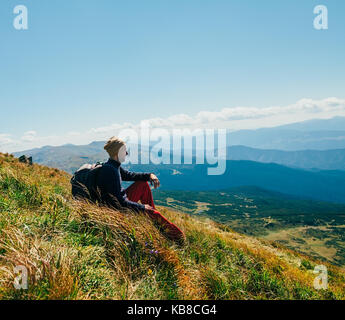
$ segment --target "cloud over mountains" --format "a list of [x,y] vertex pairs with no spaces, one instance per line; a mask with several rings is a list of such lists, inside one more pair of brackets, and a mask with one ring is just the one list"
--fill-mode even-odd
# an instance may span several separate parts
[[96,128],[92,128],[83,132],[76,132],[72,131],[62,135],[39,136],[39,127],[23,133],[19,137],[9,133],[0,133],[0,151],[5,152],[10,152],[48,145],[60,145],[68,143],[83,144],[98,140],[104,140],[124,129],[137,129],[141,126],[150,126],[150,128],[156,128],[173,129],[177,128],[184,129],[225,128],[230,130],[253,129],[277,126],[302,121],[314,119],[325,119],[337,116],[345,116],[345,99],[332,97],[321,100],[302,99],[293,104],[285,106],[274,106],[261,108],[255,107],[244,107],[224,108],[219,111],[201,111],[194,115],[182,114],[178,114],[165,118],[154,118],[144,119],[139,123],[132,123],[128,122],[120,124],[116,123],[106,126]]

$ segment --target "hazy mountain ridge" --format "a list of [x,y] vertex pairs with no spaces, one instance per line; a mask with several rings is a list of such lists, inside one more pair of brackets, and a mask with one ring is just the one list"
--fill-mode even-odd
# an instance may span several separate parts
[[[161,181],[161,188],[165,190],[192,190],[197,191],[226,189],[230,187],[249,186],[257,186],[266,189],[287,194],[293,195],[298,197],[326,201],[345,203],[345,171],[322,171],[314,172],[291,168],[277,164],[246,161],[227,161],[226,168],[226,172],[222,175],[207,175],[207,165],[167,165],[163,166],[147,165],[133,165],[129,167],[135,171],[141,171],[156,172]],[[173,170],[178,170],[181,174],[173,174]]]
[[338,170],[345,170],[345,149],[325,150],[307,150],[295,151],[269,150],[257,149],[244,146],[232,146],[227,148],[227,159],[232,160],[247,160],[268,163],[275,163],[291,167],[306,169]]
[[305,131],[284,129],[276,128],[272,128],[252,130],[243,130],[229,133],[227,137],[229,145],[243,145],[254,148],[265,149],[275,149],[287,151],[317,150],[341,149],[345,148],[345,131],[333,131],[329,130],[315,131]]
[[[345,170],[345,149],[325,150],[313,150],[287,151],[267,149],[257,149],[244,146],[229,146],[227,149],[227,160],[247,160],[266,163],[275,163],[292,167],[306,169],[339,170]],[[18,157],[23,154],[33,157],[35,162],[64,170],[70,173],[72,173],[83,164],[87,162],[93,163],[99,161],[106,161],[107,155],[103,148],[104,142],[95,142],[88,145],[80,146],[76,145],[72,145],[56,147],[46,147],[14,153],[14,155]]]
[[[226,164],[227,169],[224,175],[218,176],[207,176],[208,165],[173,165],[126,165],[133,170],[155,172],[161,179],[163,190],[214,190],[231,187],[253,185],[269,190],[312,199],[345,203],[345,171],[338,170],[345,170],[345,149],[325,150],[309,150],[293,151],[253,149],[247,146],[227,146],[227,153],[228,160]],[[16,157],[25,154],[33,157],[34,162],[65,170],[71,174],[84,163],[93,163],[107,160],[107,154],[103,149],[104,141],[99,141],[83,146],[66,145],[57,147],[46,147],[15,153]],[[264,137],[265,143],[269,143],[270,139],[277,139],[282,142],[281,146],[285,145],[291,135],[308,135],[318,133],[319,139],[332,132],[335,136],[344,131],[330,131],[331,126],[338,129],[345,123],[345,118],[339,117],[334,119],[322,120],[315,120],[278,127],[247,131],[247,143],[251,139],[258,141]],[[242,131],[229,134],[242,136],[241,142],[245,142]],[[299,169],[314,169],[315,173]],[[319,132],[314,130],[320,128]],[[234,142],[230,138],[229,142]]]
[[[313,172],[289,167],[272,163],[268,163],[240,160],[227,160],[225,174],[217,176],[209,176],[207,173],[208,164],[200,165],[193,164],[169,165],[134,165],[130,164],[125,166],[131,170],[146,172],[155,172],[160,179],[162,188],[166,190],[215,190],[238,186],[246,186],[251,185],[260,187],[266,189],[311,199],[344,203],[345,201],[345,171],[327,170],[320,170]],[[51,157],[50,161],[45,160],[42,162],[47,165],[64,169],[72,173],[84,163],[91,163],[106,159],[106,154],[102,153],[98,154],[95,150],[95,154],[88,157],[82,158],[72,155],[69,157],[59,159],[54,152],[49,153]],[[245,151],[253,152],[253,150],[246,148]],[[273,157],[264,159],[270,162]],[[65,147],[60,147],[59,150],[64,150]],[[69,165],[66,169],[65,165]]]
[[280,129],[301,130],[299,131],[323,131],[321,130],[330,131],[335,130],[340,131],[344,131],[345,129],[345,117],[337,116],[329,119],[316,119],[299,122],[297,122],[285,125],[279,126]]
[[[345,170],[345,117],[336,117],[336,118],[324,120],[321,119],[295,123],[278,127],[257,129],[258,130],[242,130],[227,133],[227,160],[248,160],[269,163],[271,162],[288,166],[306,169],[341,170]],[[107,155],[103,149],[104,141],[98,141],[85,145],[66,145],[55,147],[49,146],[13,153],[17,157],[23,154],[30,156],[38,163],[61,169],[71,173],[86,162],[92,162],[103,161],[107,159]]]
[[289,151],[308,150],[318,150],[341,149],[345,148],[345,117],[335,117],[330,119],[317,119],[293,123],[274,127],[262,128],[254,130],[241,130],[232,132],[228,134],[228,145],[243,145],[254,148],[265,149],[273,149]]

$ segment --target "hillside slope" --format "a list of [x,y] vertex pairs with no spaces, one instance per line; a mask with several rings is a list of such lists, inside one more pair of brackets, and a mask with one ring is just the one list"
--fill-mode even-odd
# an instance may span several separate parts
[[[27,166],[11,156],[0,154],[0,298],[5,299],[345,299],[345,274],[343,270],[327,264],[329,289],[320,291],[313,289],[314,275],[312,271],[317,262],[280,246],[235,233],[226,227],[206,219],[200,219],[161,207],[162,212],[185,231],[188,240],[184,247],[178,247],[165,238],[145,216],[128,212],[124,213],[76,202],[70,197],[69,174],[38,165]],[[29,272],[29,286],[27,290],[16,290],[13,286],[14,273],[13,266],[25,265]]]

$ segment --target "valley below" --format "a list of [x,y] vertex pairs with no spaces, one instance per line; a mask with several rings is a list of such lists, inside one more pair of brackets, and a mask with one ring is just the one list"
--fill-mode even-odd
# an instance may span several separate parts
[[154,191],[154,195],[158,204],[181,210],[191,215],[202,216],[226,225],[235,231],[245,234],[281,244],[286,247],[321,260],[330,262],[345,268],[345,205],[300,199],[255,187],[238,187],[226,190],[205,192],[189,191]]

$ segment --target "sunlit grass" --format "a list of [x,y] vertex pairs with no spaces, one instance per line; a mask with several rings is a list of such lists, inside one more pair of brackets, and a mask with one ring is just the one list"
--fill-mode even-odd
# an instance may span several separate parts
[[[182,228],[187,238],[186,246],[181,247],[166,239],[146,216],[129,212],[120,212],[72,200],[70,193],[69,175],[58,170],[36,165],[30,166],[20,163],[12,156],[0,154],[0,298],[5,299],[345,299],[345,284],[344,271],[328,264],[330,290],[318,291],[313,288],[313,268],[318,262],[277,245],[234,233],[228,228],[206,219],[197,219],[183,213],[161,208],[162,213]],[[29,271],[29,286],[27,290],[16,290],[13,285],[15,274],[13,267],[24,265]]]

